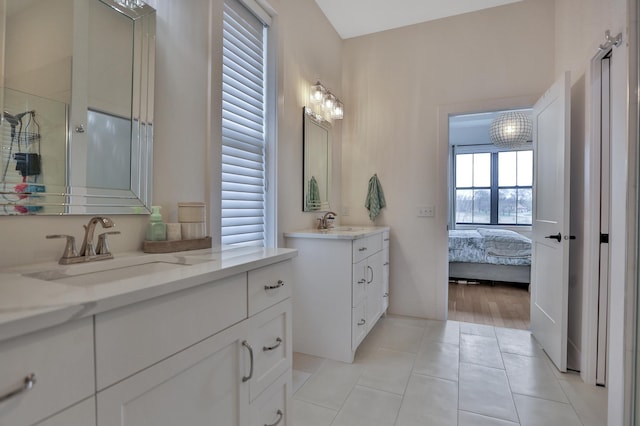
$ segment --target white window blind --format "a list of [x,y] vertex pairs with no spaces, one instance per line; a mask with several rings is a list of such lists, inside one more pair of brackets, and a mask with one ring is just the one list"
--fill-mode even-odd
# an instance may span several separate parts
[[265,27],[260,20],[236,0],[225,0],[223,20],[223,91],[222,114],[222,218],[221,243],[227,245],[246,245],[265,246],[265,241],[265,45]]

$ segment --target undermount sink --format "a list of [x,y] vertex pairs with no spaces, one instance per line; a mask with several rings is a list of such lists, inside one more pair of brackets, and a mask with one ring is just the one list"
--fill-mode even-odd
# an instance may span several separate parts
[[23,276],[45,281],[53,281],[61,283],[76,285],[95,284],[100,284],[118,280],[137,277],[155,273],[178,269],[201,263],[212,261],[216,259],[197,258],[173,255],[150,255],[152,256],[129,257],[72,265],[61,266],[50,269],[22,273]]

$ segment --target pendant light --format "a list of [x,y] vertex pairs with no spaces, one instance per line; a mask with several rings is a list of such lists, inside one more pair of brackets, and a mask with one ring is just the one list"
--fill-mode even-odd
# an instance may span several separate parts
[[531,120],[525,113],[518,111],[510,111],[501,114],[492,122],[489,130],[491,142],[497,146],[505,148],[515,148],[523,146],[532,140],[532,124]]

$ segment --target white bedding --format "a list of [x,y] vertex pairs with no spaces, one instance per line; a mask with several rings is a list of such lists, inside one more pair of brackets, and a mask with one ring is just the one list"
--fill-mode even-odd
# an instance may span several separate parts
[[501,265],[531,265],[531,240],[524,236],[513,231],[502,229],[480,228],[476,230],[449,230],[449,262],[485,263]]

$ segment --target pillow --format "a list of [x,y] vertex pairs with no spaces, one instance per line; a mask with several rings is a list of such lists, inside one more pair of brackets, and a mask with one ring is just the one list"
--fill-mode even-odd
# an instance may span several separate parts
[[524,257],[531,256],[531,240],[528,238],[514,231],[502,229],[497,229],[479,228],[478,231],[485,239],[485,248],[488,255],[510,257]]

